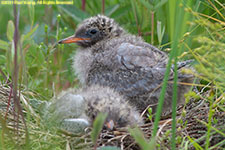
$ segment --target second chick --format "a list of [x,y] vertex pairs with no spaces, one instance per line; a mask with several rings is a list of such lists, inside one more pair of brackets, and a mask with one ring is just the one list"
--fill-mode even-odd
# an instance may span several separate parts
[[111,130],[116,127],[124,127],[129,126],[142,125],[143,121],[138,111],[133,107],[118,93],[112,89],[108,87],[104,87],[96,85],[88,87],[78,90],[71,89],[67,91],[61,93],[59,97],[55,99],[49,107],[51,111],[53,118],[61,122],[65,119],[74,118],[78,118],[87,119],[90,124],[92,124],[94,120],[100,112],[107,113],[107,117],[105,122],[104,127]]

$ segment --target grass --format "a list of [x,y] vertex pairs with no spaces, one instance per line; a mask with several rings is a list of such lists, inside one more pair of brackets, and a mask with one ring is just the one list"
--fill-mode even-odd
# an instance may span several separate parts
[[[39,6],[26,5],[17,6],[17,10],[20,8],[19,24],[17,29],[15,18],[13,12],[13,6],[7,5],[8,6],[0,5],[1,16],[0,33],[0,82],[10,89],[10,83],[13,83],[13,96],[15,97],[18,88],[20,94],[25,97],[29,105],[31,99],[43,101],[47,101],[64,89],[71,87],[79,87],[79,83],[71,68],[71,58],[77,45],[56,45],[58,40],[73,34],[76,27],[83,19],[102,12],[108,16],[112,17],[128,31],[134,34],[142,36],[146,41],[160,47],[164,51],[170,47],[170,59],[165,77],[154,124],[153,135],[153,140],[139,139],[143,135],[138,129],[130,130],[131,133],[143,149],[157,146],[155,136],[157,132],[160,119],[160,113],[169,73],[169,69],[173,63],[181,59],[194,59],[196,72],[189,70],[185,70],[199,77],[200,83],[198,84],[199,96],[187,94],[186,98],[202,99],[209,103],[208,120],[205,124],[207,127],[206,142],[203,148],[191,137],[181,137],[187,148],[192,145],[197,149],[209,149],[214,147],[210,145],[210,140],[212,131],[219,132],[219,129],[214,130],[214,112],[217,111],[225,112],[224,104],[225,78],[225,57],[224,53],[225,45],[225,34],[224,30],[225,24],[225,8],[224,3],[217,1],[205,1],[197,0],[191,3],[187,1],[183,0],[178,3],[174,0],[170,1],[166,0],[157,1],[153,0],[144,0],[134,1],[116,0],[106,1],[102,0],[86,1],[76,0],[72,6],[61,5]],[[39,113],[32,109],[26,109],[25,118],[29,136],[28,147],[24,143],[19,146],[22,149],[64,149],[68,142],[58,130],[46,127],[40,118]],[[13,133],[6,134],[7,130],[0,127],[1,139],[1,144],[0,149],[15,149],[18,145],[16,141],[22,140],[23,142],[24,137],[18,138],[14,138]],[[176,137],[176,128],[175,111],[173,111],[173,119],[172,136],[168,138],[171,142],[171,148],[175,149],[178,141]],[[176,102],[175,94],[173,102],[173,110],[175,110]],[[1,126],[3,127],[4,116],[1,115]],[[19,39],[15,40],[15,33],[19,33]],[[175,77],[174,92],[176,94],[176,75]],[[14,44],[16,40],[19,44]],[[176,64],[175,66],[175,76],[176,74]],[[27,106],[23,102],[23,107]]]

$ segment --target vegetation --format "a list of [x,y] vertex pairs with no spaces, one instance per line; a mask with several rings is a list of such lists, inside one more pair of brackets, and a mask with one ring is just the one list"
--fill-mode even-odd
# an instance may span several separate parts
[[[197,149],[211,149],[218,148],[225,145],[225,140],[216,145],[211,145],[210,140],[215,132],[225,138],[224,130],[220,130],[217,124],[221,118],[214,117],[218,112],[222,113],[222,120],[225,120],[225,29],[225,4],[218,0],[208,1],[198,0],[194,1],[182,0],[178,2],[175,0],[139,0],[135,1],[131,0],[109,0],[111,1],[97,0],[88,1],[82,0],[74,0],[74,5],[17,5],[16,10],[14,5],[0,5],[0,18],[1,22],[0,27],[0,94],[5,95],[10,95],[11,99],[0,95],[0,127],[0,149],[70,149],[70,143],[72,138],[67,133],[63,133],[53,128],[45,126],[41,117],[43,105],[36,105],[38,101],[43,102],[48,101],[55,95],[61,91],[70,87],[76,88],[79,87],[79,83],[71,68],[71,58],[74,54],[77,47],[75,44],[65,45],[57,45],[57,41],[73,34],[77,24],[85,18],[101,13],[113,18],[128,31],[133,34],[141,36],[148,42],[158,47],[163,51],[169,52],[170,58],[168,65],[169,69],[173,63],[183,59],[194,59],[194,63],[195,71],[189,70],[183,70],[196,76],[199,81],[192,85],[197,87],[194,91],[186,94],[187,105],[189,103],[202,101],[207,104],[206,123],[199,120],[200,124],[207,128],[205,136],[195,139],[188,135],[176,136],[176,133],[183,129],[176,128],[176,124],[182,124],[178,126],[184,129],[188,128],[186,121],[181,119],[175,120],[177,114],[173,111],[173,121],[172,126],[165,133],[164,137],[157,138],[158,128],[158,124],[160,120],[160,108],[163,102],[163,89],[160,97],[159,108],[155,117],[153,133],[151,138],[145,139],[142,132],[138,129],[129,129],[129,133],[131,134],[142,149],[155,148],[161,149],[165,148],[161,146],[163,139],[167,139],[171,145],[169,148],[189,149],[191,147]],[[8,129],[8,123],[4,118],[7,113],[1,111],[2,105],[1,101],[5,101],[7,107],[10,101],[16,100],[17,91],[18,91],[21,103],[25,112],[25,114],[15,102],[15,107],[18,113],[18,119],[11,117],[11,121],[16,122]],[[91,136],[95,144],[88,145],[95,148],[100,129],[96,127]],[[188,109],[183,109],[180,116],[188,118]],[[165,89],[169,71],[168,70],[163,85]],[[196,141],[200,140],[204,138],[205,144],[200,144]],[[176,100],[174,95],[174,104],[173,109],[175,110]],[[99,117],[100,122],[94,124],[101,124],[103,118]],[[108,147],[104,149],[117,149],[114,147]],[[221,129],[225,128],[223,123]],[[10,132],[14,129],[17,132]],[[153,119],[150,114],[149,118]],[[83,137],[79,140],[83,141]],[[19,16],[17,19],[15,15]],[[176,94],[176,88],[174,90]]]

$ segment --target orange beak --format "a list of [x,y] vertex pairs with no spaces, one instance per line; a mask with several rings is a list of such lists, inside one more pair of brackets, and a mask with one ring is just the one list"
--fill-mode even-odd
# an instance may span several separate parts
[[90,40],[90,38],[79,38],[72,36],[69,37],[61,40],[57,43],[62,44],[75,43],[79,41],[88,40]]
[[113,130],[114,126],[114,122],[115,121],[111,120],[110,121],[106,123],[106,127],[111,130]]

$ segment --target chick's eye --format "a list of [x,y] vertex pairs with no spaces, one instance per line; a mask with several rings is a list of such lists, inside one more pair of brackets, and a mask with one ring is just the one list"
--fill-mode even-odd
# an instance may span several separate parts
[[88,32],[93,35],[97,33],[98,31],[96,29],[92,29]]

